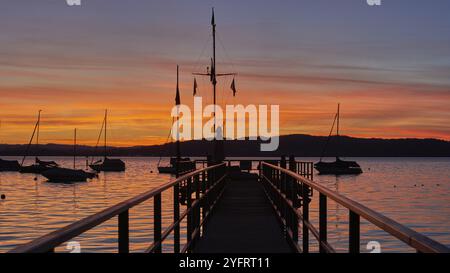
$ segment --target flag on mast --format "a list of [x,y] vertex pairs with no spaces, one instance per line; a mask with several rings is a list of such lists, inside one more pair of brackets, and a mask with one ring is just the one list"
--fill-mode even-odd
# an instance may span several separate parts
[[196,96],[197,92],[197,86],[198,88],[197,82],[195,77],[194,79],[193,94],[193,96]]
[[231,85],[231,90],[233,91],[233,95],[235,98],[236,94],[236,91],[237,93],[235,84],[235,80],[234,77]]
[[175,103],[176,105],[180,105],[181,103],[180,93],[179,88],[179,66],[177,66],[177,77],[176,94]]

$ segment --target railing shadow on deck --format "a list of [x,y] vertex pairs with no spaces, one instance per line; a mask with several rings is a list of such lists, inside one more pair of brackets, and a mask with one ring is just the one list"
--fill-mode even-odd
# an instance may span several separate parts
[[[419,252],[428,253],[449,253],[450,249],[443,245],[363,205],[335,192],[312,180],[312,173],[313,163],[306,163],[300,164],[291,158],[289,162],[289,169],[286,168],[286,160],[278,161],[280,167],[270,162],[262,162],[262,167],[260,171],[260,178],[267,195],[280,221],[284,227],[287,239],[296,252],[309,253],[309,234],[311,233],[319,243],[319,253],[335,253],[334,249],[327,240],[327,200],[330,199],[349,210],[349,253],[360,253],[360,221],[361,217]],[[309,211],[309,204],[313,195],[313,191],[317,191],[319,195],[319,230],[310,222]],[[299,246],[299,226],[301,227],[302,247]],[[298,170],[299,166],[307,171]]]
[[[129,253],[129,210],[134,207],[153,198],[154,205],[153,220],[154,240],[146,252],[153,253],[161,253],[163,241],[173,232],[174,248],[175,253],[183,253],[190,252],[199,236],[202,228],[223,191],[226,175],[226,164],[222,163],[212,166],[206,167],[182,176],[173,181],[104,210],[30,242],[13,249],[9,253],[37,253],[54,252],[56,247],[117,216],[118,220],[118,253]],[[161,194],[173,187],[173,222],[163,233],[162,228]],[[181,249],[180,242],[180,233],[181,221],[187,217],[187,242]],[[186,205],[186,209],[180,214],[180,200]]]

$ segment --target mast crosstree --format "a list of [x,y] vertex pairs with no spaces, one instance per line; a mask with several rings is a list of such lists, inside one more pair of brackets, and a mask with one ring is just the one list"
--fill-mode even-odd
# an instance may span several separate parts
[[[225,76],[236,76],[238,73],[217,73],[216,56],[216,26],[214,8],[212,8],[212,17],[211,21],[213,42],[213,49],[211,61],[211,67],[207,67],[207,73],[193,73],[193,75],[200,76],[206,76],[210,77],[210,80],[212,84],[213,93],[213,97],[214,113],[213,112],[214,126],[214,158],[216,161],[220,161],[223,159],[222,156],[218,155],[218,150],[220,150],[220,147],[218,147],[217,138],[216,110],[216,106],[217,96],[216,92],[217,86],[217,78]],[[231,87],[235,96],[236,91],[235,84],[235,80],[233,77],[233,81]],[[194,96],[196,93],[197,83],[194,77]]]

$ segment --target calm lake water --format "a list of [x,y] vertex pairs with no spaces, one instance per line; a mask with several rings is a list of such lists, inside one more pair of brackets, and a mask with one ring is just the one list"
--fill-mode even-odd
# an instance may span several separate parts
[[[106,208],[171,180],[171,176],[157,174],[158,158],[124,158],[128,170],[124,173],[114,173],[100,174],[99,178],[86,183],[66,184],[47,183],[44,177],[30,174],[8,173],[0,173],[0,194],[5,194],[7,199],[0,201],[0,252],[5,252],[21,244]],[[315,180],[344,195],[354,199],[379,212],[450,247],[450,158],[359,158],[358,161],[364,170],[364,174],[357,176],[315,176]],[[130,247],[133,252],[144,251],[152,243],[152,201],[140,205],[130,211]],[[81,242],[81,252],[114,252],[117,248],[117,218],[113,219],[73,240]],[[329,242],[339,251],[346,251],[348,243],[348,211],[329,200]],[[361,250],[367,252],[366,244],[371,241],[380,242],[382,252],[408,252],[412,249],[377,228],[362,220],[361,233]],[[172,193],[168,192],[163,195],[163,229],[172,222]],[[310,219],[318,226],[317,193],[312,202]],[[72,167],[72,158],[52,157],[43,160],[54,160],[67,167]],[[172,251],[172,243],[170,239],[164,245],[164,251]],[[78,167],[84,166],[84,159],[79,158]],[[305,161],[318,161],[314,158],[298,158]],[[65,244],[56,251],[67,252]],[[317,250],[317,244],[311,239],[313,249]]]

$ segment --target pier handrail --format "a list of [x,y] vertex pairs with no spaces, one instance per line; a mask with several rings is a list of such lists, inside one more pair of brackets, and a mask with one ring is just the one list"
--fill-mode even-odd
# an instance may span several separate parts
[[[289,236],[293,241],[298,241],[298,225],[302,221],[303,233],[303,252],[309,252],[309,233],[310,231],[319,242],[320,252],[334,252],[334,250],[329,244],[327,240],[327,199],[328,197],[349,210],[349,252],[360,253],[360,217],[361,217],[413,248],[418,252],[429,253],[450,253],[450,248],[391,219],[320,184],[306,178],[299,174],[294,170],[289,170],[282,167],[273,165],[266,162],[262,162],[261,178],[268,182],[272,192],[276,191],[276,195],[271,198],[275,208],[279,210],[284,210],[280,216],[283,216],[285,224],[290,233]],[[308,188],[319,192],[319,231],[313,226],[309,220],[309,201],[307,201],[311,195]],[[298,191],[302,199],[302,212],[295,207],[296,200]],[[297,219],[293,222],[292,216]],[[288,208],[292,213],[286,212]],[[302,251],[299,247],[297,251]],[[284,183],[282,186],[280,182]]]
[[[184,175],[172,181],[122,202],[90,216],[22,245],[10,251],[10,253],[33,253],[54,252],[55,248],[60,245],[107,221],[118,215],[118,242],[119,253],[129,253],[129,219],[128,210],[150,199],[154,199],[154,239],[153,243],[146,251],[158,253],[162,252],[162,242],[167,238],[170,233],[174,232],[174,252],[186,252],[190,250],[198,237],[200,232],[200,228],[208,217],[210,211],[220,197],[226,175],[225,167],[225,163],[207,167]],[[161,193],[173,187],[174,189],[174,221],[162,234],[161,227]],[[187,228],[187,243],[180,251],[180,236],[179,231],[181,222],[186,216],[188,221]],[[187,201],[187,208],[180,216],[179,207],[179,201],[180,187],[183,182],[186,190],[185,194]],[[193,203],[192,194],[195,194],[196,198]],[[200,213],[200,207],[202,207],[202,216]]]

